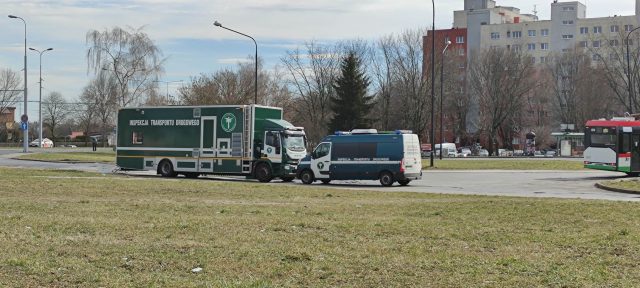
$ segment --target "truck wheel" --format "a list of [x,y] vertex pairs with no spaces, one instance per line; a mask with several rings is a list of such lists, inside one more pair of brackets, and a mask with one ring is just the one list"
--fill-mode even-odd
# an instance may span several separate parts
[[255,175],[256,179],[260,182],[266,183],[271,181],[273,177],[272,174],[271,168],[266,164],[259,164],[256,168]]
[[332,181],[329,179],[322,179],[321,182],[326,185],[327,184],[328,184]]
[[382,186],[387,187],[392,186],[395,180],[394,181],[394,177],[390,172],[386,171],[385,171],[380,174],[380,179],[379,179]]
[[305,170],[301,172],[299,177],[304,184],[311,184],[313,183],[315,179],[314,178],[313,172],[309,170]]
[[175,177],[178,175],[177,174],[174,170],[171,161],[167,160],[163,160],[159,165],[158,170],[159,174],[163,177]]
[[406,186],[412,181],[410,180],[398,180],[398,183],[402,186]]
[[294,179],[294,177],[281,177],[281,180],[284,182],[292,182]]

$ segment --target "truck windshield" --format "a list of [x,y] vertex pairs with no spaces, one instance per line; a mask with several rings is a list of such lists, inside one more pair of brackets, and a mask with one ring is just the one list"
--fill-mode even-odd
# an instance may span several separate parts
[[284,140],[284,144],[285,148],[286,148],[293,151],[304,151],[305,149],[305,140],[304,136],[300,135],[286,135]]

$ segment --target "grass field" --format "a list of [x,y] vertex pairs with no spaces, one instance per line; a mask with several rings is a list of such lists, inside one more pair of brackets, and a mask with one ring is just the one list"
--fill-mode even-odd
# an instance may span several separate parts
[[99,152],[70,152],[38,153],[34,153],[22,155],[16,158],[18,159],[27,160],[31,160],[55,162],[86,162],[109,163],[115,164],[115,152],[105,152],[101,151]]
[[579,170],[584,169],[582,161],[564,160],[552,160],[530,159],[523,159],[513,158],[511,159],[446,159],[440,160],[436,159],[434,162],[434,168],[430,168],[430,159],[423,159],[423,169],[456,170]]
[[[0,169],[0,248],[0,287],[77,287],[163,286],[168,287],[408,287],[514,287],[591,287],[598,286],[631,287],[639,284],[640,208],[636,203],[594,201],[486,197],[338,190],[277,184],[239,183],[205,180],[118,177],[75,172]],[[201,273],[190,272],[195,267],[203,268]]]
[[622,189],[635,192],[640,193],[640,180],[637,179],[629,180],[626,179],[622,181],[616,180],[618,181],[605,181],[599,184],[609,187],[615,188]]

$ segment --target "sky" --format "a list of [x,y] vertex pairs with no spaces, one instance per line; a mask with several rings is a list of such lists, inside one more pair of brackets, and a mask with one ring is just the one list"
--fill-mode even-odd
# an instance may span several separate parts
[[[212,25],[217,20],[225,26],[252,36],[258,42],[258,52],[267,69],[273,69],[288,50],[292,50],[312,40],[322,43],[331,43],[346,39],[374,40],[380,37],[405,30],[430,27],[432,20],[431,1],[419,0],[196,0],[0,0],[0,6],[5,15],[15,15],[27,20],[27,46],[37,49],[54,48],[43,54],[42,66],[43,80],[42,98],[54,91],[59,92],[70,101],[77,99],[83,88],[92,77],[87,68],[86,52],[88,47],[85,40],[87,32],[91,30],[103,31],[115,27],[141,27],[158,46],[166,57],[165,74],[161,76],[161,81],[176,81],[168,85],[169,94],[189,81],[190,77],[228,67],[235,67],[238,62],[254,56],[255,48],[252,40]],[[0,69],[7,68],[22,72],[24,52],[24,24],[19,20],[2,16],[0,20]],[[634,15],[635,0],[582,0],[587,6],[587,18],[618,15]],[[463,10],[464,0],[436,0],[436,29],[451,28],[454,10]],[[532,13],[535,4],[541,20],[549,19],[551,0],[497,0],[497,5],[519,7],[522,13]],[[29,101],[38,99],[39,54],[27,50],[28,94]],[[29,102],[28,115],[37,115],[37,103]],[[167,94],[167,83],[161,83],[160,94]],[[20,115],[24,112],[20,103],[15,114]]]

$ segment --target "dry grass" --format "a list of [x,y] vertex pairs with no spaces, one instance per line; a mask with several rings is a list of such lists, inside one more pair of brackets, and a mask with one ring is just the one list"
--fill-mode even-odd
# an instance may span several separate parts
[[34,153],[21,155],[15,159],[27,160],[31,160],[53,162],[72,162],[95,163],[104,163],[115,164],[115,157],[116,157],[114,152],[49,152],[45,153]]
[[[640,257],[639,204],[617,202],[461,196],[336,190],[278,184],[240,183],[204,180],[108,177],[89,173],[0,169],[0,248],[0,286],[113,287],[131,286],[200,287],[448,287],[533,287],[553,287],[635,286],[640,280],[637,261]],[[204,268],[201,273],[190,273],[194,267]]]

